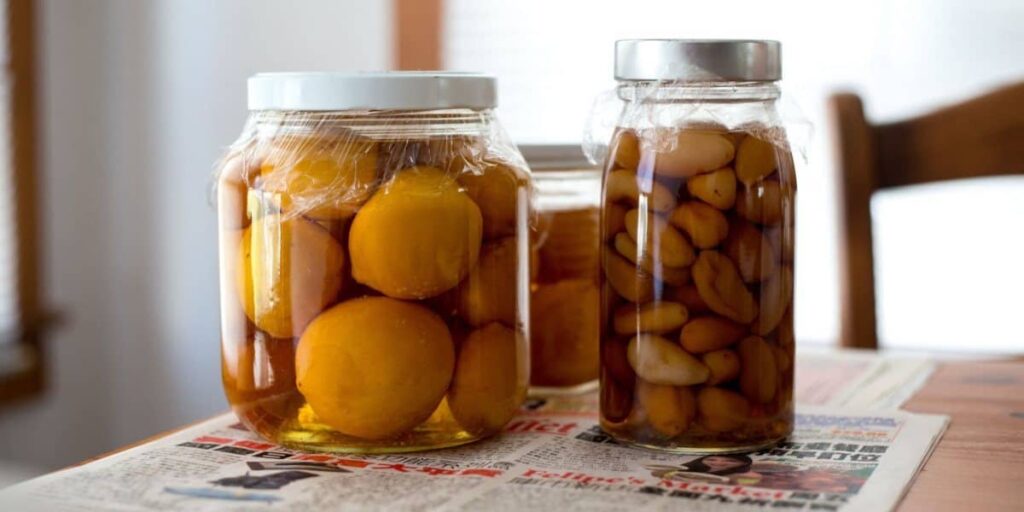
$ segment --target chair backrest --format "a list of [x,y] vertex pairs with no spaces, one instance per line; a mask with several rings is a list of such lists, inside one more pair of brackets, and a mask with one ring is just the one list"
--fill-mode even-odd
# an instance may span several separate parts
[[840,242],[841,344],[848,347],[877,348],[876,311],[870,199],[875,190],[947,180],[1024,173],[1024,82],[994,91],[980,97],[915,118],[887,124],[872,124],[865,117],[860,97],[848,93],[833,95],[829,104],[837,160],[840,213]]

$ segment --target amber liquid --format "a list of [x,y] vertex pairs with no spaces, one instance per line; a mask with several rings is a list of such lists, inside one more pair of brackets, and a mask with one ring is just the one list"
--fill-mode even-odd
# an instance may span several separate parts
[[[222,335],[222,372],[225,394],[234,412],[246,426],[272,442],[303,450],[341,452],[399,452],[461,445],[499,432],[524,399],[528,383],[528,253],[526,221],[528,178],[523,171],[483,161],[484,152],[462,150],[462,139],[354,143],[343,136],[309,131],[315,142],[280,144],[280,137],[256,138],[224,164],[218,181]],[[443,191],[423,191],[427,199],[403,198],[402,194],[420,194],[427,179],[445,183]],[[402,187],[394,184],[417,166],[434,168]],[[427,210],[404,217],[395,211],[418,204]],[[425,343],[433,348],[413,358],[402,347],[415,349]],[[334,173],[326,180],[308,181],[319,173]],[[403,332],[401,341],[379,333]],[[429,241],[419,245],[402,244],[411,238]],[[354,233],[353,224],[364,223],[364,233]],[[432,239],[455,241],[433,247]],[[437,203],[453,205],[439,214]],[[403,275],[430,278],[401,280]],[[394,245],[377,243],[394,239]]]
[[[714,132],[660,148],[668,154],[640,148],[634,131],[619,129],[606,166],[602,228],[605,238],[602,257],[601,396],[601,426],[616,439],[635,445],[689,453],[743,452],[775,443],[793,431],[793,229],[796,184],[791,154],[779,144],[743,144],[745,137],[768,137],[772,133]],[[678,153],[686,146],[705,153],[702,157]],[[658,137],[673,137],[681,131],[667,131]]]
[[599,318],[600,305],[598,284],[600,263],[598,254],[600,209],[593,207],[539,212],[532,254],[535,267],[531,289],[531,394],[539,396],[584,392],[594,389],[599,371]]

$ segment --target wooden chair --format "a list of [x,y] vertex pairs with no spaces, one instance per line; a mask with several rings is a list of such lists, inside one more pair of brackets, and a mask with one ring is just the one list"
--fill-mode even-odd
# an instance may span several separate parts
[[877,348],[876,313],[870,198],[876,190],[947,180],[1024,173],[1024,82],[994,91],[983,96],[915,118],[889,124],[873,124],[866,120],[860,97],[847,93],[834,95],[829,103],[837,159],[840,212],[840,242],[841,344],[846,347]]

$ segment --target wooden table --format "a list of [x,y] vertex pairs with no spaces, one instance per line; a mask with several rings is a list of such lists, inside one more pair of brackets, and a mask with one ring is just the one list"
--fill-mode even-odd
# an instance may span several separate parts
[[[951,419],[948,429],[900,506],[900,511],[954,511],[987,512],[1001,510],[1024,510],[1024,360],[977,362],[942,362],[926,384],[903,408],[913,412],[950,415]],[[95,460],[137,445],[153,441],[172,432],[167,432],[90,460]]]
[[907,411],[950,415],[951,421],[948,429],[902,503],[900,511],[938,511],[947,510],[981,512],[1000,510],[1024,510],[1024,360],[981,362],[943,362],[923,388],[904,406]]

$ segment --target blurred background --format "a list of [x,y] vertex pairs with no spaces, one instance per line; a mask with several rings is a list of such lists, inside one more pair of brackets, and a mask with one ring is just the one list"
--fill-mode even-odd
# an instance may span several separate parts
[[[2,136],[7,141],[0,155],[0,333],[44,332],[41,366],[46,388],[0,402],[0,474],[11,478],[60,467],[227,409],[220,385],[215,211],[209,199],[213,162],[240,132],[246,116],[245,78],[259,71],[372,70],[407,68],[426,61],[447,69],[494,73],[500,79],[500,118],[516,142],[534,144],[579,143],[593,99],[612,87],[613,42],[621,38],[768,38],[782,41],[788,116],[814,126],[805,144],[807,159],[799,168],[796,331],[801,346],[836,344],[839,326],[838,229],[832,138],[826,114],[826,98],[839,90],[859,93],[871,122],[882,122],[918,115],[1024,79],[1024,3],[1017,0],[795,1],[786,3],[740,0],[725,3],[670,0],[598,1],[384,0],[219,0],[45,0],[33,2],[34,22],[27,25],[9,0],[3,53],[8,63]],[[914,187],[878,194],[872,202],[880,337],[886,348],[998,354],[1022,351],[1024,340],[1018,317],[1024,303],[1024,178],[999,178]],[[35,76],[28,91],[10,86],[19,55],[27,55]],[[25,326],[24,294],[34,292],[38,323]],[[33,101],[35,132],[18,120],[26,101]],[[24,166],[24,140],[34,133],[35,166]],[[36,274],[31,291],[17,277],[28,265]],[[44,330],[48,311],[58,312],[59,322]],[[432,55],[413,43],[435,40]],[[34,197],[15,184],[34,183]],[[9,335],[8,350],[24,337]],[[31,265],[17,262],[31,253]]]

